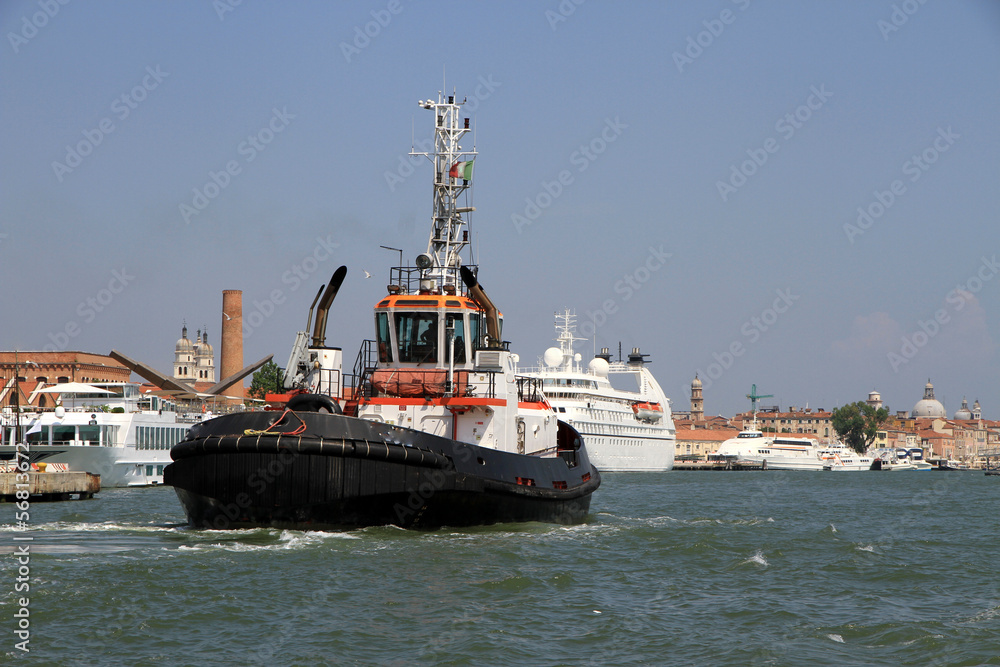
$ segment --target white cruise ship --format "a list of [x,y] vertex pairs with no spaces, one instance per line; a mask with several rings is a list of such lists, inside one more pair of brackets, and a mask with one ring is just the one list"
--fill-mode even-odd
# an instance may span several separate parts
[[667,471],[673,468],[675,450],[675,432],[668,399],[646,366],[645,356],[635,347],[626,361],[612,361],[606,347],[585,368],[581,367],[581,355],[574,352],[573,343],[582,339],[575,336],[574,315],[568,310],[558,315],[556,325],[558,346],[547,349],[538,368],[529,370],[526,374],[541,379],[543,393],[561,420],[573,426],[583,437],[592,463],[601,471]]
[[16,464],[16,442],[26,442],[31,463],[65,464],[69,471],[101,474],[101,488],[156,485],[162,483],[163,468],[171,462],[169,448],[182,440],[191,424],[201,419],[201,415],[185,418],[178,415],[172,402],[157,396],[141,396],[138,383],[92,383],[91,385],[71,383],[52,386],[42,391],[59,394],[61,405],[53,410],[29,412],[20,415],[21,437],[15,438],[15,415],[11,413],[0,416],[0,467]]

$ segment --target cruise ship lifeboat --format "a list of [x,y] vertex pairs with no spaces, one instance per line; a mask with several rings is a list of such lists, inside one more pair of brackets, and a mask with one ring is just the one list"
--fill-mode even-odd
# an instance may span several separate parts
[[659,403],[643,402],[636,402],[631,405],[637,419],[649,422],[658,422],[662,420],[663,416],[663,409]]

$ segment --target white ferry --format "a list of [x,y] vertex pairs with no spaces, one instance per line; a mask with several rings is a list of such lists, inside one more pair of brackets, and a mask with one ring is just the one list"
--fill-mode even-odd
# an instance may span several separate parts
[[584,339],[575,337],[574,314],[567,310],[557,316],[556,326],[558,347],[547,348],[538,368],[530,369],[527,375],[541,379],[543,393],[560,419],[572,425],[583,437],[592,462],[600,471],[667,471],[672,469],[675,455],[675,432],[669,400],[646,366],[645,356],[635,347],[626,361],[612,361],[606,347],[590,361],[586,369],[580,366],[581,355],[574,352],[573,342]]
[[31,463],[64,464],[70,471],[100,474],[102,488],[157,485],[163,483],[163,468],[170,463],[169,448],[182,440],[192,423],[200,420],[201,416],[183,417],[177,413],[174,403],[159,396],[143,396],[137,383],[59,383],[42,391],[59,395],[60,405],[53,410],[29,412],[20,415],[20,435],[15,437],[16,417],[11,411],[0,416],[0,466],[16,463],[16,442],[27,443]]

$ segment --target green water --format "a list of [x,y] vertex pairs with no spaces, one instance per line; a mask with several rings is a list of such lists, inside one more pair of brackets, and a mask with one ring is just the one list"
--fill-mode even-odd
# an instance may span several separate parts
[[95,500],[31,505],[30,542],[30,654],[14,649],[17,563],[13,556],[14,505],[0,505],[4,553],[0,555],[0,664],[49,665],[264,665],[369,664],[524,665],[1000,665],[1000,552],[997,504],[1000,480],[973,472],[803,473],[768,471],[605,475],[587,524],[573,527],[526,524],[424,533],[385,528],[336,533],[254,530],[216,532],[189,530],[171,488],[105,490]]

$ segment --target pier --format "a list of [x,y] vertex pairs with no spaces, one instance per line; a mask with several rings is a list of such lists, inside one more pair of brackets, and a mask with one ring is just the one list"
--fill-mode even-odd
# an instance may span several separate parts
[[86,472],[32,472],[25,473],[9,472],[0,473],[0,502],[13,502],[16,498],[15,494],[19,490],[24,491],[24,474],[28,476],[27,483],[30,501],[53,501],[77,499],[89,499],[100,490],[100,475]]

